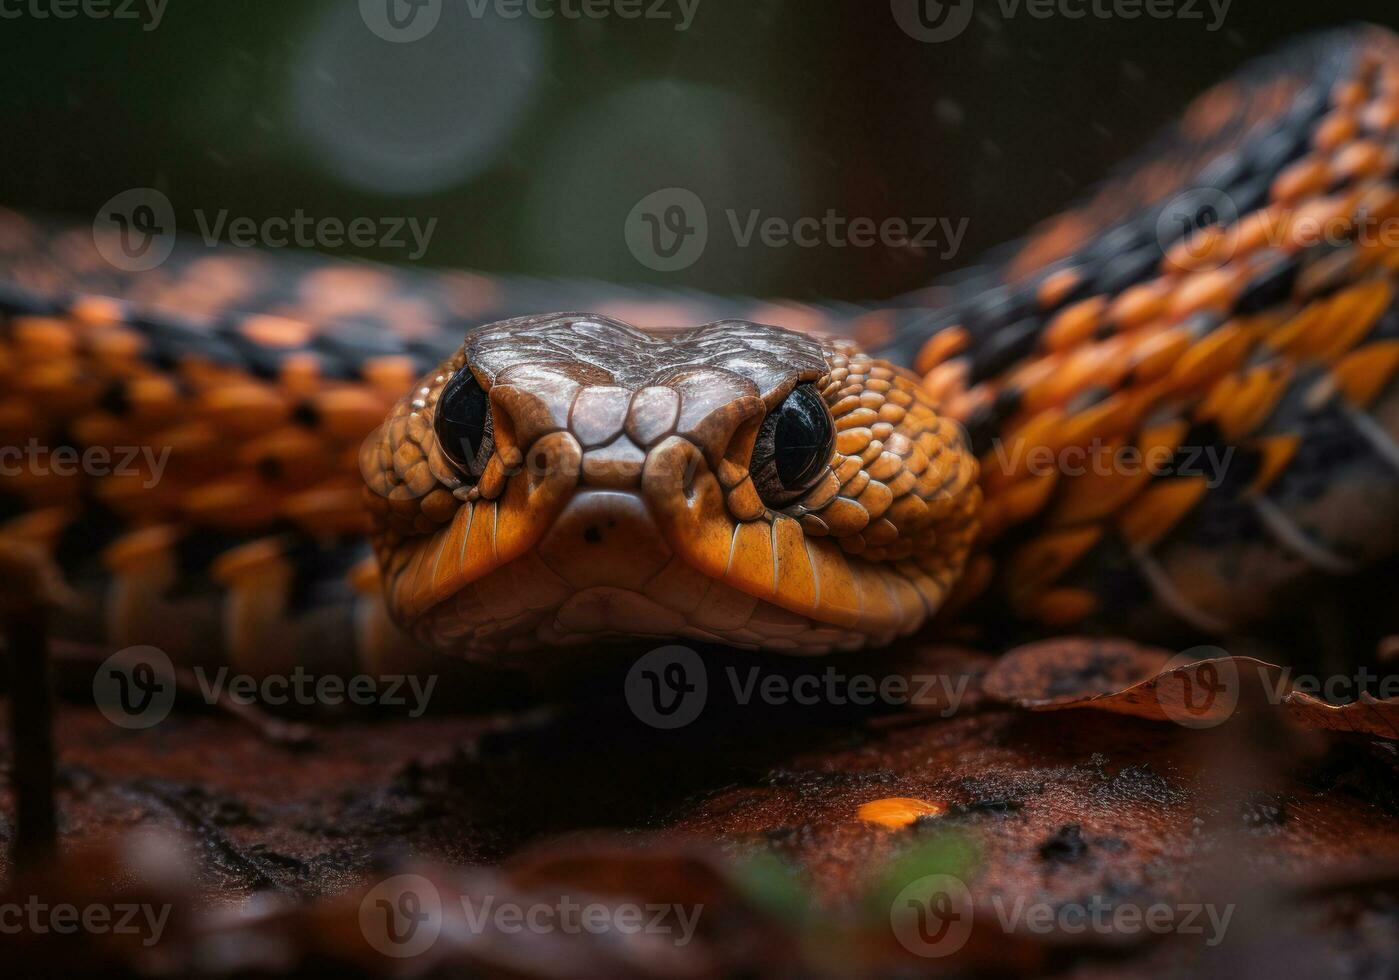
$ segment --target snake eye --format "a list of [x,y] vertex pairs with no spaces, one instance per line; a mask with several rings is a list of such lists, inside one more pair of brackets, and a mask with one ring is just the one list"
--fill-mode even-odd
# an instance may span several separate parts
[[482,475],[493,450],[493,426],[487,394],[469,368],[463,367],[445,386],[437,402],[435,413],[435,430],[439,447],[468,483],[474,484]]
[[803,384],[794,389],[786,399],[765,418],[756,441],[750,470],[754,484],[764,503],[773,508],[785,507],[810,489],[831,459],[835,439],[834,422],[822,398],[812,384]]

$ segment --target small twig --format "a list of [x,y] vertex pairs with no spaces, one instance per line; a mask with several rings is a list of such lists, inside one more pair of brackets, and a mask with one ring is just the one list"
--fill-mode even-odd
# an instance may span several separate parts
[[0,549],[0,578],[7,592],[0,610],[8,654],[10,743],[13,755],[12,785],[16,811],[12,851],[13,866],[21,871],[51,860],[56,851],[55,756],[52,727],[53,697],[48,654],[48,619],[52,591],[47,568],[13,549]]

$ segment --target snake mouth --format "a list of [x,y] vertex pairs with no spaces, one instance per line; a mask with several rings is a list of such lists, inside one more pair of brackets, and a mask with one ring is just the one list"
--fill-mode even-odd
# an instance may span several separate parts
[[411,543],[412,552],[390,583],[390,600],[399,618],[430,646],[498,659],[540,648],[684,638],[742,648],[762,648],[810,656],[884,643],[918,628],[929,612],[923,594],[894,569],[845,555],[833,541],[808,539],[796,518],[773,512],[751,521],[736,520],[727,509],[722,486],[693,442],[674,436],[655,446],[625,481],[603,479],[567,433],[557,433],[544,448],[561,467],[549,479],[520,472],[498,500],[464,503],[448,526]]

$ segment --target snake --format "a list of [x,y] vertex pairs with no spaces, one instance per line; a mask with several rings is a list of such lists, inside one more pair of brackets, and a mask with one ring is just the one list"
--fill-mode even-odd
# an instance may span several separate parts
[[881,647],[923,631],[995,630],[1244,633],[1305,602],[1319,583],[1373,575],[1399,548],[1399,39],[1363,25],[1299,40],[1203,93],[1167,130],[1077,205],[960,273],[879,305],[761,301],[592,283],[486,277],[182,243],[157,267],[133,273],[112,265],[94,229],[5,209],[0,222],[0,551],[51,570],[61,635],[157,648],[263,675],[293,667],[384,670],[441,654],[531,666],[603,646],[683,640],[806,656]]

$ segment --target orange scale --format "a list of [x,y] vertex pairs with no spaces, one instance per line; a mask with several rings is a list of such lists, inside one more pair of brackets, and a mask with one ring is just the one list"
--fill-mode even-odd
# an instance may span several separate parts
[[915,360],[915,370],[921,375],[925,375],[948,359],[965,351],[970,343],[970,335],[963,326],[953,326],[940,331],[924,344]]
[[392,402],[403,392],[408,390],[417,378],[417,372],[412,358],[406,356],[391,355],[368,359],[361,366],[361,371],[368,385],[388,398]]
[[1099,343],[1068,353],[1058,364],[1055,370],[1048,373],[1031,387],[1023,389],[1022,408],[1027,411],[1039,412],[1065,405],[1083,390],[1098,383],[1111,361]]
[[1373,140],[1358,140],[1344,147],[1335,157],[1332,168],[1334,176],[1353,178],[1383,175],[1391,168],[1392,156],[1386,148]]
[[1005,429],[1005,435],[999,438],[992,450],[981,457],[982,482],[988,496],[1028,476],[1035,463],[1034,454],[1045,450],[1056,451],[1060,444],[1058,437],[1065,415],[1062,410],[1055,408],[1038,413],[1019,426]]
[[1318,198],[1300,205],[1296,210],[1280,243],[1281,249],[1290,254],[1319,245],[1333,238],[1343,239],[1349,238],[1356,208],[1363,198],[1360,191]]
[[1067,418],[1063,424],[1060,437],[1062,444],[1068,446],[1085,446],[1095,441],[1113,438],[1126,433],[1137,414],[1133,400],[1125,394],[1119,393],[1105,399],[1101,402]]
[[1009,485],[985,501],[983,505],[981,534],[984,541],[995,540],[1007,529],[1027,521],[1043,510],[1048,504],[1059,481],[1059,472],[1050,469]]
[[1046,350],[1063,351],[1089,341],[1100,327],[1108,306],[1108,297],[1098,296],[1069,306],[1062,310],[1051,319],[1042,336],[1042,343]]
[[1260,460],[1258,471],[1248,489],[1249,493],[1257,494],[1265,491],[1292,461],[1301,445],[1301,437],[1294,435],[1279,435],[1256,440],[1251,443],[1249,448],[1258,452]]
[[1044,279],[1037,291],[1037,300],[1041,309],[1054,309],[1061,305],[1065,300],[1082,282],[1081,272],[1074,268],[1065,268],[1052,273]]
[[1217,268],[1230,260],[1236,249],[1237,230],[1232,226],[1212,225],[1184,238],[1171,248],[1164,258],[1161,267],[1163,273],[1168,275],[1194,272],[1207,269]]
[[1359,125],[1354,114],[1344,111],[1335,111],[1326,117],[1319,125],[1313,136],[1313,143],[1316,148],[1324,152],[1332,152],[1355,138],[1359,131]]
[[1227,324],[1213,331],[1186,350],[1164,381],[1168,391],[1182,391],[1197,388],[1238,367],[1253,345],[1253,335],[1236,322]]
[[1399,189],[1388,183],[1382,182],[1373,184],[1363,189],[1355,207],[1357,222],[1374,235],[1384,232],[1390,233],[1390,226],[1399,215]]
[[966,391],[970,368],[964,359],[940,364],[924,375],[922,384],[927,397],[936,404],[943,403],[955,395]]
[[313,338],[313,332],[310,326],[302,320],[287,317],[270,315],[255,315],[244,320],[240,326],[240,332],[249,339],[263,346],[275,348],[293,348],[302,347],[310,343]]
[[1331,94],[1332,104],[1341,109],[1352,110],[1358,109],[1368,100],[1370,93],[1369,88],[1363,82],[1356,80],[1347,80],[1336,83]]
[[959,393],[946,400],[941,407],[941,412],[955,419],[965,420],[971,417],[978,409],[991,404],[995,398],[995,392],[990,385],[983,384],[967,392]]
[[1368,335],[1376,322],[1392,304],[1394,297],[1394,285],[1386,280],[1376,280],[1356,286],[1336,296],[1333,301],[1333,311],[1330,323],[1332,329],[1320,332],[1315,341],[1307,345],[1308,352],[1319,359],[1329,361],[1341,357]]
[[1148,382],[1163,376],[1190,345],[1193,341],[1193,336],[1185,327],[1168,325],[1162,320],[1156,324],[1132,335],[1128,370],[1133,382]]
[[222,528],[250,530],[267,524],[278,516],[283,504],[281,495],[270,492],[268,485],[254,477],[239,474],[231,477],[202,484],[187,491],[180,500],[180,509],[193,521]]
[[1132,331],[1165,313],[1172,287],[1168,281],[1158,280],[1129,288],[1114,300],[1106,314],[1106,319],[1117,326],[1120,332]]
[[314,353],[291,354],[281,362],[279,384],[291,394],[303,397],[313,396],[321,388],[320,360]]
[[1386,135],[1392,130],[1399,126],[1399,99],[1388,98],[1373,102],[1364,109],[1361,118],[1367,129],[1374,133]]
[[1238,224],[1235,242],[1235,256],[1240,257],[1252,254],[1260,250],[1280,246],[1286,235],[1291,219],[1292,211],[1279,203],[1246,215]]
[[1332,166],[1326,158],[1319,156],[1313,156],[1299,161],[1283,170],[1274,181],[1271,191],[1271,200],[1284,203],[1295,203],[1301,200],[1324,192],[1332,181]]
[[26,361],[39,361],[72,356],[78,351],[78,341],[74,331],[68,322],[58,317],[19,316],[14,319],[11,326],[12,342],[18,359]]
[[103,330],[87,338],[86,343],[88,351],[97,359],[113,366],[119,364],[128,364],[136,360],[144,349],[146,342],[140,335],[126,328],[113,328]]
[[69,307],[70,316],[81,325],[90,328],[100,328],[112,326],[123,322],[125,318],[125,310],[123,304],[119,301],[109,297],[96,295],[86,295],[78,298]]
[[1097,596],[1090,591],[1076,588],[1062,588],[1051,590],[1038,597],[1028,609],[1029,616],[1050,628],[1064,628],[1080,622],[1096,612],[1099,604]]
[[1217,381],[1196,411],[1196,418],[1203,421],[1214,421],[1228,441],[1238,443],[1267,421],[1284,393],[1293,376],[1292,364],[1284,361],[1263,365],[1241,373],[1227,375]]
[[1022,608],[1051,586],[1101,540],[1104,528],[1097,526],[1088,526],[1050,532],[1039,536],[1017,550],[1008,560],[1005,567],[1007,590],[1016,606]]
[[1312,302],[1301,310],[1297,314],[1263,335],[1262,340],[1268,347],[1291,356],[1295,356],[1308,339],[1317,336],[1330,315],[1332,303],[1329,299]]
[[1206,477],[1201,476],[1158,481],[1128,505],[1118,520],[1119,532],[1136,548],[1151,549],[1187,514],[1198,504],[1208,490]]
[[[1090,468],[1065,480],[1052,508],[1046,517],[1047,526],[1054,529],[1104,520],[1123,508],[1152,481],[1153,475],[1145,465],[1135,467],[1115,466],[1104,469]],[[1127,445],[1124,440],[1116,440],[1109,447],[1115,458],[1120,458]]]
[[1011,371],[1003,380],[1003,387],[1014,388],[1022,393],[1020,404],[1031,411],[1036,411],[1046,406],[1035,404],[1031,393],[1037,389],[1056,371],[1066,355],[1062,353],[1052,353],[1036,359],[1025,362]]
[[1202,311],[1213,311],[1225,313],[1231,308],[1242,287],[1241,278],[1236,269],[1217,269],[1194,274],[1182,282],[1168,301],[1167,314],[1174,321],[1178,322]]
[[1372,343],[1349,353],[1338,362],[1333,370],[1333,375],[1339,387],[1349,401],[1362,408],[1367,407],[1389,384],[1399,372],[1399,339]]

